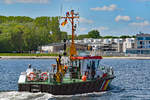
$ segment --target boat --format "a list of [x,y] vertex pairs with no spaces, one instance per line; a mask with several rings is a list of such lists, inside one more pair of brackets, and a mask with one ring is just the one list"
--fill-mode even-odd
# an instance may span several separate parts
[[76,26],[77,25],[73,23],[75,18],[79,18],[79,14],[78,13],[74,13],[74,10],[71,10],[71,12],[67,12],[65,17],[60,17],[65,19],[65,21],[61,24],[62,26],[66,24],[68,19],[71,22],[72,26],[72,40],[70,48],[70,55],[67,55],[66,50],[66,41],[64,38],[64,51],[63,55],[59,55],[59,56],[56,60],[56,64],[52,64],[50,70],[48,71],[42,71],[39,69],[31,68],[33,67],[29,64],[28,68],[25,72],[21,72],[18,82],[18,91],[35,92],[44,92],[49,93],[55,95],[70,95],[86,93],[97,92],[106,91],[115,77],[114,72],[112,67],[101,66],[100,63],[102,56],[93,55],[93,54],[84,55],[80,56],[81,55],[77,54],[76,47],[74,41],[74,34]]

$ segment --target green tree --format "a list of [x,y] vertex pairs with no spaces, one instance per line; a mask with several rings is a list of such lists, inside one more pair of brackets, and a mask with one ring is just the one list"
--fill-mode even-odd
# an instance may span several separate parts
[[99,38],[100,36],[100,34],[98,30],[93,30],[89,32],[88,33],[89,38]]
[[10,35],[6,33],[4,34],[0,34],[0,52],[9,52],[13,51],[13,50],[10,45],[11,45],[10,42]]
[[59,42],[63,39],[67,37],[67,33],[65,32],[61,32],[59,26],[59,17],[38,17],[34,19],[24,16],[7,16],[9,17],[4,16],[0,16],[0,52],[5,52],[17,51],[21,52],[22,51],[26,51],[37,50],[38,46],[44,45],[48,44],[52,42]]
[[12,30],[10,36],[11,34],[11,45],[16,51],[21,52],[23,49],[22,50],[23,46],[23,41],[22,37],[24,26],[20,25],[16,25]]
[[102,38],[118,38],[120,37],[114,36],[105,36]]
[[131,38],[131,36],[127,35],[124,35],[120,36],[120,38]]
[[61,32],[61,40],[68,39],[67,34],[67,32]]
[[83,35],[79,35],[78,38],[80,40],[84,39],[85,38],[89,38],[89,35],[87,34],[81,34]]
[[51,32],[52,32],[51,36],[53,40],[53,42],[60,42],[61,40],[61,33],[59,25],[59,17],[52,17],[51,24]]
[[137,37],[134,35],[130,37],[135,38]]

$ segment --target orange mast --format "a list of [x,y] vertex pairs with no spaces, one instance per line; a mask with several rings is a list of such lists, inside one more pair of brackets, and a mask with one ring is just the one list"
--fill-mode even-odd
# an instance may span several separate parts
[[[65,19],[65,25],[67,23],[67,19],[69,19],[69,21],[71,22],[71,25],[72,25],[72,42],[70,47],[70,56],[74,56],[74,55],[77,55],[77,51],[76,51],[75,43],[74,43],[74,32],[75,32],[76,25],[74,25],[74,20],[75,18],[79,18],[79,16],[78,13],[76,14],[74,13],[74,10],[71,10],[71,11],[69,15],[69,12],[66,13],[66,17],[60,17]],[[71,15],[71,16],[70,15]]]

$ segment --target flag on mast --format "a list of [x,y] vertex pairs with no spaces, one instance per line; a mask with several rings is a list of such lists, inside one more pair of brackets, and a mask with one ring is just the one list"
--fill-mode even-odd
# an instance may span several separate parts
[[65,21],[60,24],[64,27],[67,23],[68,23],[66,18]]

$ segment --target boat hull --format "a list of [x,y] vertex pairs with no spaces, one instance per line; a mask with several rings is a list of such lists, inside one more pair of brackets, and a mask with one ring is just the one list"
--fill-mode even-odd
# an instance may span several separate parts
[[102,78],[94,80],[83,82],[65,83],[67,84],[52,84],[54,85],[50,84],[28,84],[30,83],[26,84],[18,84],[18,91],[22,91],[35,92],[44,92],[49,93],[55,95],[68,95],[79,94],[83,93],[98,92],[107,90],[107,88],[110,83],[114,77],[110,77],[112,78]]

